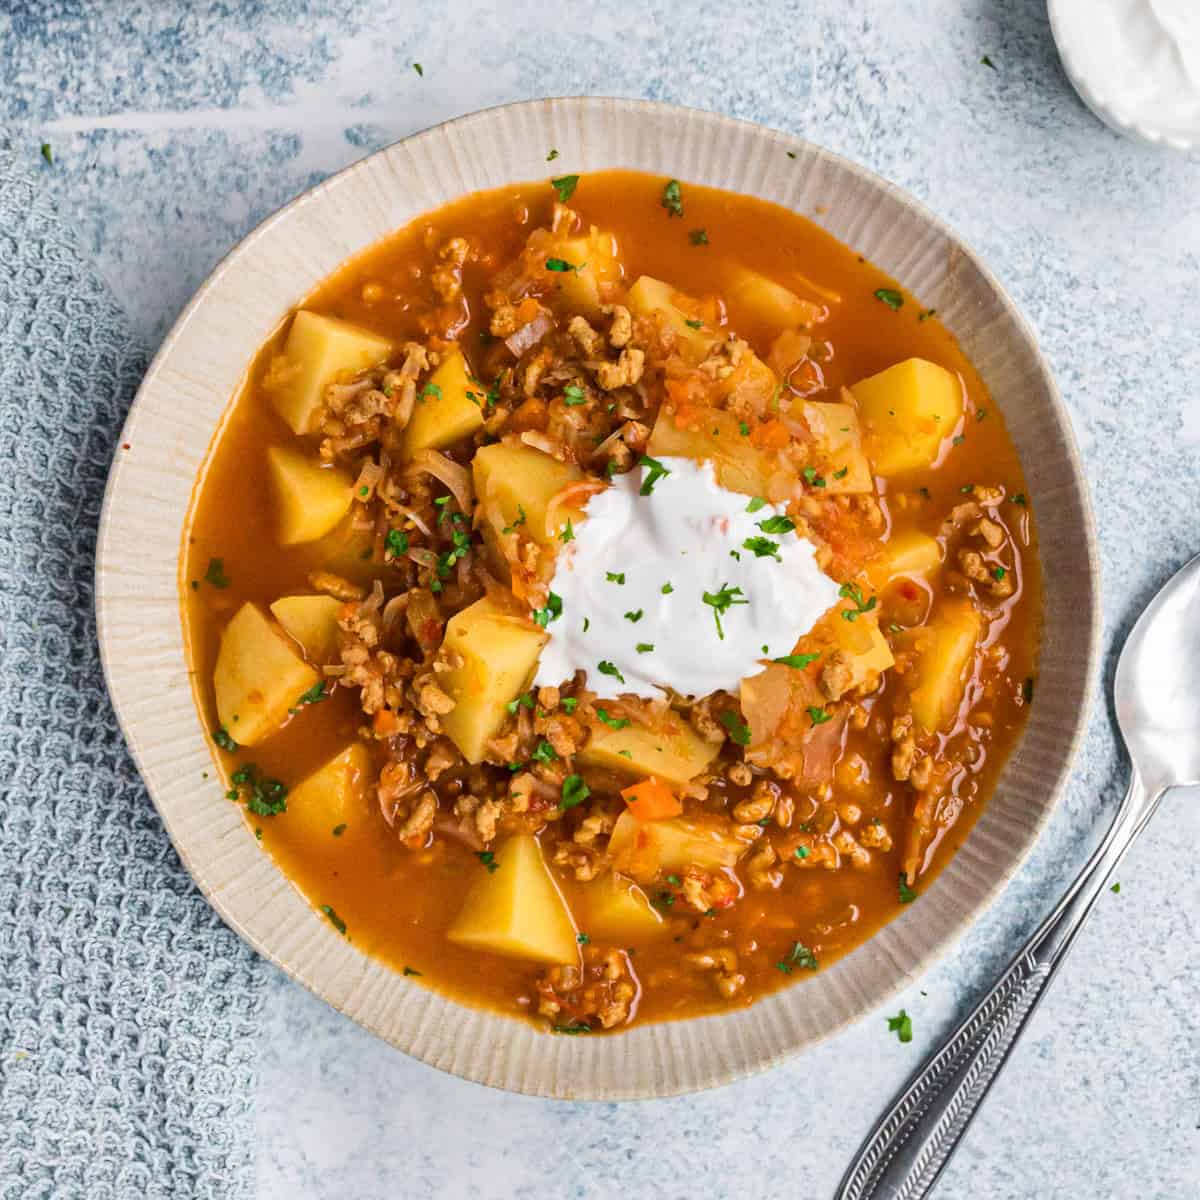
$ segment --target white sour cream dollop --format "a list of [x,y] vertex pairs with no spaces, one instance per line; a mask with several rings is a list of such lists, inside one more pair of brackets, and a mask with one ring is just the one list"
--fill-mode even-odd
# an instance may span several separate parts
[[[771,532],[771,518],[783,519],[783,511],[718,486],[711,465],[668,456],[657,461],[670,473],[657,478],[651,468],[634,469],[592,498],[572,540],[560,549],[551,591],[562,600],[561,616],[551,621],[534,683],[554,687],[584,669],[589,688],[605,699],[627,694],[656,699],[667,689],[697,698],[721,689],[735,690],[742,679],[761,671],[763,660],[791,653],[797,640],[838,600],[838,585],[817,567],[813,544],[793,531]],[[766,554],[759,556],[744,544],[749,540]]]

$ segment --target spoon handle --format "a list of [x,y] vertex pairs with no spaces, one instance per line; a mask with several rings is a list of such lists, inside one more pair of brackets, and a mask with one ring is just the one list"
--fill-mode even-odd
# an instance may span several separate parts
[[916,1200],[929,1195],[1058,968],[1113,869],[1152,814],[1162,793],[1149,794],[1135,773],[1112,828],[1057,907],[1019,951],[994,987],[912,1078],[896,1102],[874,1128],[841,1182],[836,1200]]

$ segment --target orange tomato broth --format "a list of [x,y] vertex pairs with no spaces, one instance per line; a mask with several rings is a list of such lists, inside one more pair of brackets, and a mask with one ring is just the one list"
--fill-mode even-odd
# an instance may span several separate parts
[[[1011,498],[1027,489],[1002,415],[949,331],[895,281],[802,216],[754,198],[683,183],[684,219],[670,219],[661,203],[664,179],[616,169],[582,176],[570,203],[585,221],[616,234],[627,283],[646,273],[698,297],[712,296],[726,264],[752,267],[828,308],[814,335],[832,348],[820,366],[826,390],[817,399],[838,399],[838,389],[914,355],[945,366],[962,380],[966,401],[958,445],[921,478],[906,507],[888,504],[891,534],[913,528],[935,535],[943,517],[976,479],[1002,484]],[[444,934],[481,865],[469,848],[441,839],[437,854],[416,854],[399,845],[369,790],[361,813],[341,834],[314,841],[289,828],[287,816],[246,819],[289,879],[316,905],[333,908],[356,947],[462,1001],[517,1015],[533,1011],[532,965],[455,946]],[[183,624],[195,695],[207,729],[217,725],[211,680],[222,624],[248,599],[265,607],[281,595],[308,590],[307,573],[320,565],[310,546],[278,547],[263,449],[296,441],[263,394],[261,380],[282,339],[283,325],[255,360],[212,447],[194,497],[180,560]],[[845,754],[862,754],[873,782],[860,802],[867,816],[893,817],[895,849],[875,853],[868,869],[789,871],[780,890],[747,893],[733,908],[708,919],[732,928],[736,947],[751,947],[739,1006],[810,974],[776,969],[781,950],[797,939],[812,949],[823,968],[862,942],[901,909],[897,886],[907,788],[890,780],[887,744],[850,730]],[[548,223],[555,193],[542,180],[472,195],[425,215],[349,261],[304,300],[302,307],[350,320],[394,338],[419,337],[413,282],[445,237],[465,234],[478,241],[489,261],[466,267],[463,281],[473,318],[461,341],[469,359],[488,317],[480,298],[489,274],[518,255],[531,229]],[[364,720],[355,693],[337,689],[328,702],[301,709],[280,732],[243,755],[292,787],[353,739]],[[978,746],[979,764],[943,803],[957,807],[950,829],[931,846],[919,886],[925,888],[965,839],[1024,724],[1021,687],[995,698],[991,739]],[[1006,504],[1006,521],[1018,550],[1016,591],[991,626],[990,641],[1003,640],[1010,680],[1033,678],[1040,616],[1040,580],[1031,507]],[[661,1020],[729,1009],[703,979],[679,968],[684,932],[631,944],[639,978],[663,983],[641,991],[638,1020]],[[729,302],[728,322],[763,356],[773,334]],[[231,584],[220,589],[205,582],[206,567],[219,557]],[[903,304],[895,310],[874,296],[878,288],[902,290]],[[568,902],[585,885],[555,872]],[[705,918],[671,913],[669,919],[695,925]],[[363,298],[368,283],[381,285],[380,299]],[[695,245],[688,232],[703,228],[708,244]],[[226,780],[235,760],[217,753]],[[895,499],[885,481],[879,481],[883,501]]]

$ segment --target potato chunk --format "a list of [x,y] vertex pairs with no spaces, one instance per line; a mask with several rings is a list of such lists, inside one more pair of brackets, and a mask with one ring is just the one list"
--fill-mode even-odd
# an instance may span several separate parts
[[279,632],[255,604],[247,602],[239,609],[222,633],[214,674],[214,686],[219,722],[236,742],[245,746],[254,745],[277,730],[301,695],[316,685],[319,675],[288,644],[283,634]]
[[915,720],[929,732],[947,729],[953,724],[962,702],[977,644],[983,632],[984,624],[980,613],[967,600],[952,600],[944,603],[934,619],[914,635],[919,654],[916,668],[917,686],[911,694],[911,708]]
[[857,412],[851,405],[842,403],[803,402],[801,406],[802,415],[812,432],[823,464],[821,474],[825,484],[823,491],[825,495],[848,494],[873,494],[875,490],[874,477],[863,449]]
[[633,724],[621,729],[614,729],[599,722],[589,722],[590,738],[577,756],[580,763],[643,777],[654,776],[667,783],[680,784],[688,782],[708,766],[720,751],[720,745],[703,741],[678,714],[670,713],[663,731],[653,732],[643,725]]
[[667,926],[661,914],[651,905],[642,889],[629,879],[615,872],[609,872],[590,883],[583,889],[582,923],[589,934],[625,942],[666,933]]
[[564,240],[551,245],[551,253],[547,256],[561,259],[575,269],[554,273],[554,287],[548,298],[552,301],[559,298],[570,312],[580,312],[589,317],[597,317],[604,299],[602,286],[620,282],[622,272],[616,240],[613,235],[593,227],[588,235]]
[[731,272],[724,290],[738,328],[736,318],[744,314],[753,322],[769,327],[776,333],[785,329],[811,325],[820,314],[819,306],[800,298],[789,289],[760,273],[740,266]]
[[959,378],[941,366],[920,358],[910,358],[852,386],[850,390],[857,400],[867,430],[866,451],[878,475],[891,476],[927,467],[937,458],[943,439],[951,437],[962,412],[963,386]]
[[675,333],[681,356],[695,364],[706,357],[716,338],[711,330],[689,326],[688,319],[695,319],[699,309],[698,302],[676,290],[672,285],[644,274],[629,289],[628,306],[635,315],[659,314],[665,326]]
[[439,676],[440,685],[455,702],[455,708],[441,718],[444,730],[471,764],[483,761],[487,741],[494,736],[506,717],[506,705],[524,691],[532,677],[541,648],[549,636],[530,620],[507,612],[485,597],[450,618],[443,641],[443,652],[453,661],[460,660],[462,664]]
[[270,605],[271,612],[286,632],[299,643],[309,661],[316,664],[331,663],[337,656],[337,617],[342,605],[341,601],[327,595],[297,595],[281,597]]
[[859,687],[873,675],[881,673],[894,665],[894,657],[886,640],[883,636],[873,613],[859,615],[853,623],[842,619],[839,612],[838,619],[828,621],[828,628],[834,645],[841,650],[844,661],[848,663],[851,675],[847,690]]
[[264,384],[278,413],[298,435],[314,432],[325,389],[330,383],[351,377],[366,368],[384,362],[394,351],[393,343],[385,337],[343,320],[301,310],[293,318],[282,356],[273,363]]
[[334,827],[367,817],[367,791],[371,776],[370,756],[365,744],[355,741],[290,790],[287,800],[286,826],[290,829],[297,828],[313,840],[331,838]]
[[718,409],[694,407],[678,410],[663,407],[659,414],[647,446],[647,454],[653,457],[676,456],[712,463],[717,481],[724,489],[781,503],[792,498],[797,482],[795,471],[781,463],[778,456],[757,448],[748,436],[742,435],[739,422],[732,414]]
[[553,530],[547,527],[547,510],[552,499],[569,484],[584,477],[579,468],[559,461],[545,453],[520,443],[499,442],[480,448],[475,454],[472,465],[475,491],[485,518],[496,535],[505,529],[518,528],[520,533],[541,545],[551,545],[568,519],[577,522],[583,519],[583,510],[575,508],[559,508]]
[[557,964],[577,962],[579,954],[575,927],[567,906],[545,862],[536,838],[524,834],[512,836],[495,850],[492,872],[479,867],[480,874],[468,892],[461,909],[447,931],[447,939],[465,947],[510,957]]
[[661,871],[680,871],[692,866],[711,871],[733,867],[748,847],[730,833],[728,825],[680,817],[662,821],[640,822],[628,811],[618,818],[610,838],[609,851],[617,870],[643,883],[652,882]]
[[347,513],[353,500],[352,481],[346,473],[337,468],[324,466],[293,449],[272,446],[267,452],[268,466],[278,509],[278,537],[281,544],[289,545],[316,540],[330,532]]
[[483,405],[486,388],[472,380],[469,368],[460,350],[456,347],[446,353],[427,381],[418,388],[413,414],[405,430],[403,452],[406,458],[425,448],[441,449],[474,433],[484,424]]
[[909,530],[892,536],[881,553],[868,564],[867,573],[873,586],[879,589],[897,578],[924,578],[939,568],[942,558],[942,551],[937,541],[932,537],[917,530]]

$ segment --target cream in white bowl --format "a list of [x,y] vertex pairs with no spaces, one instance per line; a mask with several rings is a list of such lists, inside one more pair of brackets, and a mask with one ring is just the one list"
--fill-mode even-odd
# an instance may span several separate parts
[[[716,115],[627,100],[542,100],[476,114],[409,138],[342,172],[269,219],[222,262],[179,319],[147,374],[128,420],[102,515],[97,567],[97,607],[103,660],[116,710],[142,775],[185,864],[224,919],[257,949],[319,995],[392,1044],[434,1066],[494,1086],[547,1096],[606,1099],[668,1095],[708,1087],[764,1068],[815,1043],[875,1007],[949,949],[1021,863],[1054,805],[1083,727],[1091,695],[1098,633],[1095,536],[1067,418],[1030,331],[980,262],[935,218],[888,183],[802,140]],[[197,479],[252,358],[286,314],[344,261],[429,210],[470,192],[544,175],[550,146],[563,172],[621,166],[749,193],[807,216],[890,273],[940,314],[1002,409],[1039,511],[1039,541],[1046,585],[1038,691],[1025,734],[967,842],[915,904],[851,954],[797,986],[725,1015],[641,1026],[611,1038],[549,1037],[524,1022],[456,1002],[364,955],[316,912],[261,848],[215,781],[208,737],[192,698],[179,609],[179,548]]]

